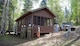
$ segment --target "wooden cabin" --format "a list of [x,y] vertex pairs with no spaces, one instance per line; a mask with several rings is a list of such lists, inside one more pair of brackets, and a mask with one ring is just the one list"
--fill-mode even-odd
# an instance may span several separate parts
[[[25,30],[28,31],[26,30],[28,26],[30,22],[31,26],[31,31],[32,29],[31,33],[33,37],[36,32],[37,34],[38,29],[38,25],[40,25],[40,33],[48,33],[53,32],[54,19],[55,15],[46,7],[44,8],[39,8],[28,12],[23,15],[16,20],[17,24],[17,33],[21,33],[21,29],[24,28],[26,28]],[[22,25],[23,25],[23,26],[22,27]]]

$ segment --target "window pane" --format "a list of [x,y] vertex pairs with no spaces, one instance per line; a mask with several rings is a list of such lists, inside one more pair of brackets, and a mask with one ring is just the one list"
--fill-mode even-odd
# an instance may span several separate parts
[[33,19],[33,24],[36,25],[36,16],[34,16]]
[[21,19],[19,22],[19,27],[21,24]]
[[53,22],[51,18],[50,20],[50,26],[54,25],[53,24]]
[[45,18],[41,17],[41,26],[44,26],[44,19]]
[[44,25],[47,26],[47,18],[44,18]]
[[26,17],[26,26],[28,26],[28,17]]
[[25,18],[21,20],[23,25],[24,24],[25,24]]
[[39,26],[40,24],[40,17],[38,17],[38,22],[37,20]]
[[32,18],[33,17],[29,16],[29,21],[30,25],[32,22]]
[[50,19],[48,17],[47,22],[47,26],[50,26]]

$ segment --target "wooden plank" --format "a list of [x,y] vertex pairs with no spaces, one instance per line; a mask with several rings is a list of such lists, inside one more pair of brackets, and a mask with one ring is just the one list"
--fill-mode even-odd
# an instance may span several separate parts
[[36,15],[36,25],[38,25],[38,20],[37,22],[38,18]]

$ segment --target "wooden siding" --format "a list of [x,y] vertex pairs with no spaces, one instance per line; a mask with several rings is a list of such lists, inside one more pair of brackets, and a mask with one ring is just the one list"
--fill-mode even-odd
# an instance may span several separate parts
[[33,13],[33,16],[37,16],[49,18],[53,18],[53,16],[49,14],[46,10],[41,10],[41,11]]
[[[18,28],[17,29],[18,29],[18,32],[20,32],[21,33],[21,29],[22,29],[21,25],[26,25],[26,29],[27,29],[28,24],[30,23],[32,25],[32,36],[34,33],[37,33],[38,30],[38,25],[39,25],[38,22],[39,22],[38,17],[40,17],[40,33],[50,33],[50,32],[53,32],[53,22],[52,23],[49,23],[54,20],[54,17],[53,14],[50,13],[50,11],[48,11],[45,9],[44,10],[40,10],[41,11],[33,12],[34,13],[24,14],[25,16],[22,17],[16,20],[18,22]],[[36,22],[35,23],[36,23],[36,25],[34,25],[34,16],[36,16],[37,18],[36,18]],[[41,20],[43,20],[42,22]],[[43,25],[42,23],[44,23]],[[44,18],[44,19],[41,19]],[[50,25],[51,24],[51,25]],[[26,30],[27,31],[27,30]]]
[[[53,32],[53,27],[47,26],[40,26],[40,31],[41,29],[40,33],[48,33]],[[36,34],[38,30],[38,26],[33,26],[32,31],[33,35],[35,32]]]

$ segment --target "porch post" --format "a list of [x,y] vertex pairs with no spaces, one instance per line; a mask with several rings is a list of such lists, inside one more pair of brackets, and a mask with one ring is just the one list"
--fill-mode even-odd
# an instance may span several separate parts
[[53,27],[52,25],[53,29],[53,33],[54,31],[54,18],[52,18],[53,23],[52,21]]
[[33,14],[32,17],[31,22],[32,20],[31,25],[32,25],[31,30],[32,30],[31,33],[31,38],[33,38]]
[[31,24],[33,28],[33,14],[32,16],[32,19],[31,22],[32,20]]

